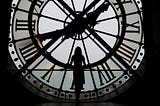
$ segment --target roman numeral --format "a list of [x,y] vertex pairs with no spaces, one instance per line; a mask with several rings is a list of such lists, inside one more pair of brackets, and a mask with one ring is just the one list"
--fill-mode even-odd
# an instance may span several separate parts
[[33,57],[38,51],[32,43],[30,44],[29,44],[24,47],[19,49],[22,55],[25,60],[26,61]]
[[43,80],[47,80],[45,81],[50,82],[51,77],[53,74],[53,70],[54,72],[55,65],[54,65],[41,77]]
[[[37,0],[36,5],[37,6],[40,8],[44,2],[45,1],[39,0]],[[29,0],[27,1],[33,2],[35,0]]]
[[131,23],[127,23],[126,25],[127,27],[126,32],[131,33],[140,33],[140,25],[139,27],[140,24],[139,19],[138,21]]
[[[16,30],[15,28],[16,32],[18,30],[28,30],[28,22],[30,21],[26,20],[20,20],[16,19]],[[32,23],[32,28],[35,32],[35,20],[33,20]]]
[[123,4],[132,3],[132,1],[130,0],[121,0],[122,5]]
[[[107,63],[104,63],[104,64],[97,66],[98,73],[99,77],[100,83],[101,86],[105,84],[103,83],[108,83],[109,82],[113,79],[115,78],[115,76],[111,70],[110,69]],[[104,81],[105,81],[106,82],[104,82]]]
[[[120,0],[122,4],[126,4],[131,3],[133,2],[130,0]],[[120,9],[119,5],[120,4],[116,2],[116,3],[113,4],[116,6],[118,7],[115,9],[119,10]]]
[[132,59],[134,55],[136,50],[123,43],[122,43],[117,52],[118,55],[122,57],[122,58],[128,62],[130,62]]

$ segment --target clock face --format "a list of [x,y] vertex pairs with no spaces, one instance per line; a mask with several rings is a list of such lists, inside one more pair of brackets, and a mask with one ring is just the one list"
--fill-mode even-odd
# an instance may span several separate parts
[[36,94],[52,101],[71,101],[75,100],[75,92],[74,87],[72,90],[73,78],[73,71],[74,65],[71,61],[77,47],[80,47],[85,63],[81,65],[84,72],[84,77],[85,83],[80,95],[80,100],[86,101],[97,100],[106,100],[114,97],[125,90],[131,85],[132,85],[136,78],[140,76],[144,71],[142,67],[144,62],[144,37],[142,25],[143,24],[142,9],[142,4],[140,0],[12,0],[11,10],[10,29],[8,48],[11,61],[13,66],[9,67],[11,71],[23,85]]

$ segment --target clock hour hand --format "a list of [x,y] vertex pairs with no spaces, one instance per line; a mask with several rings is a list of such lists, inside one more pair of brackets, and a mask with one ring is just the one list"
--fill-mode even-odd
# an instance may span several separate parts
[[55,30],[57,31],[47,32],[49,33],[38,34],[36,37],[41,41],[48,39],[53,39],[51,38],[58,39],[60,38],[60,35],[62,35],[63,31],[61,30]]
[[54,31],[41,34],[38,34],[36,37],[41,41],[43,41],[47,39],[54,39],[54,41],[56,41],[61,37],[63,37],[62,41],[63,40],[67,39],[75,35],[76,31],[75,28],[76,30],[77,20],[73,20],[72,22],[67,25],[67,26],[62,29],[59,29]]
[[110,4],[107,2],[105,2],[102,4],[95,10],[94,11],[87,14],[87,19],[89,22],[90,26],[94,26],[98,23],[96,21],[99,16],[102,12],[104,12],[108,10]]

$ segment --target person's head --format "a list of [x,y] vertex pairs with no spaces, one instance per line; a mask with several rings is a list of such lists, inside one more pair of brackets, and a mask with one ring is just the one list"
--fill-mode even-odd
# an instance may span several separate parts
[[75,55],[81,55],[82,53],[82,51],[80,47],[78,47],[80,46],[76,47],[75,51]]

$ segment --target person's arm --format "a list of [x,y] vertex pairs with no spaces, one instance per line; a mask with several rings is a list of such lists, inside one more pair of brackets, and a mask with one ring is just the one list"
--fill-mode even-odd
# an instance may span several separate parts
[[73,57],[72,55],[70,64],[72,65],[74,60],[74,55]]
[[83,60],[82,61],[85,66],[86,64],[85,59],[83,55]]

